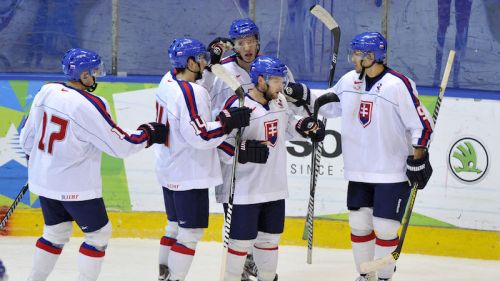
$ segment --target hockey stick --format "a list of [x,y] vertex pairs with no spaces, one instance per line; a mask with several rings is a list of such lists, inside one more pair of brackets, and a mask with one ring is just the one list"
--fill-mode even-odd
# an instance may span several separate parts
[[25,194],[28,190],[28,183],[26,183],[22,188],[21,190],[8,210],[4,218],[1,220],[0,225],[0,230],[3,230],[7,222],[13,213],[18,204],[21,200]]
[[[308,232],[308,241],[307,264],[312,264],[313,230],[314,203],[315,191],[321,158],[321,154],[323,149],[323,142],[313,143],[313,152],[311,162],[310,194],[308,206],[308,211],[306,220]],[[328,86],[329,88],[333,86],[333,80],[337,61],[341,32],[339,26],[330,13],[324,9],[321,5],[317,4],[310,8],[310,12],[317,18],[332,32],[334,39],[334,44],[328,82]],[[316,102],[313,114],[317,117]],[[326,118],[321,119],[326,127]]]
[[[405,238],[412,212],[418,190],[417,185],[414,185],[411,190],[410,196],[406,208],[405,214],[403,220],[402,228],[399,242],[395,250],[386,256],[373,261],[365,262],[360,265],[360,269],[362,273],[368,273],[379,269],[386,266],[396,263],[400,256]],[[435,125],[439,112],[440,107],[448,81],[454,59],[455,55],[455,50],[450,50],[447,62],[443,76],[440,86],[439,93],[432,117]]]
[[[239,152],[241,141],[241,129],[238,129],[236,134],[235,141],[235,145],[233,162],[231,176],[231,181],[230,185],[228,205],[227,210],[225,214],[224,233],[223,240],[223,252],[220,276],[220,280],[223,281],[225,273],[228,251],[228,247],[231,224],[233,205],[234,196],[235,190],[236,172],[236,168],[238,161]],[[244,99],[245,93],[241,85],[233,77],[228,74],[224,68],[220,64],[216,64],[212,66],[212,73],[222,80],[235,92],[238,97],[240,107],[244,106]]]

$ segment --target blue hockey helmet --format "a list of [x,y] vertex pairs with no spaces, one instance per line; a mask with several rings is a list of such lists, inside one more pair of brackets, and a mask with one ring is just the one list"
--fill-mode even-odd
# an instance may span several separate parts
[[250,71],[249,73],[253,84],[258,84],[258,77],[262,75],[266,80],[273,76],[282,77],[286,79],[288,72],[287,68],[278,58],[266,56],[258,56],[252,63],[250,67]]
[[205,45],[199,41],[195,39],[185,38],[176,38],[171,44],[168,50],[169,57],[172,67],[177,68],[186,68],[188,59],[192,56],[198,63],[200,58],[204,58],[207,63],[211,62],[210,61],[210,54],[206,50]]
[[81,73],[88,71],[91,76],[97,77],[101,77],[106,75],[105,68],[100,56],[96,52],[89,50],[81,48],[72,48],[66,52],[62,59],[62,68],[63,72],[68,79],[74,81],[79,81]]
[[233,21],[231,24],[228,34],[229,38],[233,40],[236,39],[253,35],[255,35],[258,40],[259,38],[259,30],[256,24],[249,18],[244,18],[242,19],[238,19]]
[[360,51],[364,53],[373,52],[374,54],[374,60],[377,62],[383,62],[386,56],[387,48],[387,42],[383,35],[378,32],[366,32],[359,34],[354,37],[351,42],[351,47],[352,51]]

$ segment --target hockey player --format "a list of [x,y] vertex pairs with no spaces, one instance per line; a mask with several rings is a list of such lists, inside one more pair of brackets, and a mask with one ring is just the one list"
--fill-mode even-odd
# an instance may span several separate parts
[[102,196],[102,185],[100,173],[101,151],[116,157],[124,157],[156,143],[164,143],[166,136],[166,126],[154,122],[142,125],[135,131],[122,130],[112,119],[109,112],[109,106],[104,98],[88,93],[97,87],[96,78],[106,75],[99,55],[92,51],[78,48],[67,51],[62,60],[63,72],[69,81],[65,83],[49,83],[43,86],[34,99],[29,116],[20,134],[20,144],[29,158],[28,167],[29,189],[39,197],[45,224],[43,234],[36,244],[33,266],[28,281],[46,280],[53,268],[64,246],[69,240],[72,230],[73,219],[84,233],[85,239],[80,248],[78,257],[79,281],[97,280],[111,233],[111,225],[109,221]]
[[[232,22],[228,32],[228,38],[223,38],[219,37],[215,39],[209,44],[208,49],[211,55],[211,64],[220,63],[243,87],[247,94],[249,89],[254,87],[249,74],[251,64],[259,54],[260,48],[260,38],[258,26],[249,18],[243,19],[237,19]],[[216,116],[228,98],[234,94],[230,87],[224,83],[221,79],[207,77],[201,84],[208,89],[211,98],[212,112]],[[242,281],[248,281],[250,276],[257,276],[257,268],[255,264],[250,250],[245,266],[245,270],[242,276]],[[234,54],[221,60],[222,56],[226,50],[225,47],[229,41],[233,46]],[[293,77],[288,70],[287,75],[288,87],[298,87],[301,85],[293,83]],[[304,113],[299,105],[292,107],[292,109],[296,114],[303,115]],[[213,75],[208,73],[206,76]]]
[[187,274],[194,256],[197,243],[202,236],[204,229],[208,227],[209,207],[208,189],[222,183],[222,179],[217,148],[234,128],[240,128],[248,125],[251,111],[248,107],[226,109],[220,112],[216,121],[212,121],[209,96],[205,88],[195,83],[200,78],[209,58],[206,47],[196,39],[180,38],[174,40],[168,51],[170,62],[174,69],[162,77],[156,98],[157,104],[157,121],[168,125],[170,132],[166,144],[157,147],[156,170],[158,179],[163,188],[165,207],[168,219],[165,236],[161,237],[159,258],[160,272],[159,280],[184,280]]
[[[358,272],[361,263],[383,257],[395,250],[398,243],[398,231],[410,193],[411,186],[416,184],[419,189],[423,189],[431,176],[432,170],[427,150],[433,129],[433,123],[427,110],[419,100],[415,84],[412,80],[384,65],[387,47],[386,39],[379,32],[366,32],[355,36],[351,43],[352,54],[351,58],[355,69],[344,75],[330,91],[336,92],[341,102],[328,104],[320,109],[320,114],[326,117],[341,117],[342,146],[345,178],[349,181],[348,185],[347,206],[350,212],[349,217],[353,253]],[[396,266],[392,265],[378,270],[378,281],[391,280]],[[358,281],[372,281],[377,280],[375,273],[359,275]],[[298,100],[308,98],[297,90],[294,97]]]
[[[257,56],[260,50],[259,35],[259,29],[255,23],[248,18],[234,20],[231,24],[228,34],[228,38],[215,38],[209,45],[209,50],[211,53],[211,64],[220,62],[229,74],[230,73],[241,84],[246,93],[253,86],[249,75],[250,65]],[[212,83],[203,83],[209,92],[211,97],[212,110],[216,115],[223,106],[225,101],[235,93],[220,79],[216,78]],[[221,60],[222,53],[218,51],[222,43],[228,42],[232,41],[234,54]]]
[[[310,117],[303,118],[293,115],[282,92],[287,71],[286,67],[279,59],[265,56],[258,56],[250,66],[250,77],[254,86],[245,97],[245,106],[252,108],[251,121],[249,126],[242,131],[242,139],[236,171],[236,182],[225,276],[225,281],[232,281],[241,280],[241,276],[248,251],[253,247],[253,254],[258,270],[258,279],[262,281],[270,281],[277,280],[276,270],[278,259],[278,246],[280,235],[283,231],[285,215],[285,199],[288,195],[286,168],[286,140],[296,136],[308,137],[315,141],[321,141],[325,134],[324,127],[321,122]],[[218,202],[228,202],[229,190],[234,151],[234,136],[221,144],[219,154],[221,156],[224,185],[216,188],[216,195]],[[225,103],[224,109],[239,107],[237,96],[232,96]],[[253,154],[251,158],[247,152],[250,149],[262,152]],[[253,139],[261,141],[247,141]]]

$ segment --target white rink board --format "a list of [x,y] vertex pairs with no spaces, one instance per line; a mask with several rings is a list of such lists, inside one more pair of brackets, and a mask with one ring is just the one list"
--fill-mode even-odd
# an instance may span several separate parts
[[[415,211],[425,215],[460,227],[487,230],[500,231],[500,184],[500,169],[498,165],[500,154],[497,144],[500,139],[500,131],[497,126],[500,122],[500,101],[449,98],[445,97],[442,104],[430,152],[434,173],[426,189],[418,193]],[[154,169],[154,151],[149,149],[125,159],[125,165],[133,211],[163,211],[164,207],[161,190],[157,184]],[[323,173],[319,178],[316,194],[316,215],[322,215],[347,212],[345,205],[347,182],[342,178],[343,166],[342,157],[322,157]],[[488,170],[480,180],[470,183],[461,182],[452,174],[448,164],[451,146],[463,137],[477,139],[486,149],[489,159]],[[155,103],[154,96],[157,88],[114,94],[114,100],[118,124],[129,127],[155,119]],[[305,216],[309,194],[309,181],[308,166],[311,160],[310,154],[298,158],[289,153],[288,168],[290,197],[287,201],[286,216]],[[331,130],[326,139],[325,149],[328,154],[334,154],[336,147],[335,134],[340,131],[340,123],[338,119],[328,119],[327,130]],[[484,169],[484,154],[476,148],[478,170]],[[289,143],[289,148],[298,153],[304,152],[304,143],[297,145]],[[211,196],[211,212],[221,212],[221,208]],[[460,172],[461,176],[468,180],[476,176],[472,172]],[[457,166],[457,159],[452,157],[452,166]],[[475,141],[474,147],[479,146]]]

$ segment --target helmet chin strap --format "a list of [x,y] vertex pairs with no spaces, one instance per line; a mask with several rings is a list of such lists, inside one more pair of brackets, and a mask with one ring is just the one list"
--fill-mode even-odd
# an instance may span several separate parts
[[[254,60],[250,61],[246,61],[241,55],[240,52],[237,51],[236,48],[232,47],[234,48],[232,49],[235,54],[236,54],[237,58],[241,59],[242,60],[247,63],[252,63],[253,61]],[[257,45],[256,52],[256,56],[259,53],[260,49],[260,42],[258,42]],[[258,38],[257,39],[258,41]]]
[[85,85],[81,79],[79,81],[82,85],[86,87],[85,90],[89,92],[94,92],[96,90],[98,83],[95,82],[96,80],[94,76],[92,76],[93,82],[93,84],[89,86]]
[[191,72],[196,74],[195,80],[199,80],[202,79],[202,74],[201,67],[199,63],[197,63],[198,67],[199,67],[200,71],[192,71],[191,68],[190,70],[188,66],[186,66],[186,69]]
[[263,93],[263,97],[267,102],[271,102],[269,101],[274,100],[269,96],[268,92],[269,88],[269,86],[266,81],[265,87],[266,86],[264,90],[259,89],[258,84],[257,86],[257,90],[262,93]]
[[364,78],[365,72],[366,69],[372,67],[375,63],[375,61],[373,61],[371,65],[367,67],[363,66],[363,60],[364,62],[363,58],[360,63],[360,64],[362,68],[362,70],[361,71],[358,79],[361,80]]
[[253,61],[254,60],[250,61],[246,61],[241,55],[238,51],[235,51],[237,50],[233,48],[233,50],[235,53],[237,57],[238,58],[245,62],[246,63],[252,63]]

